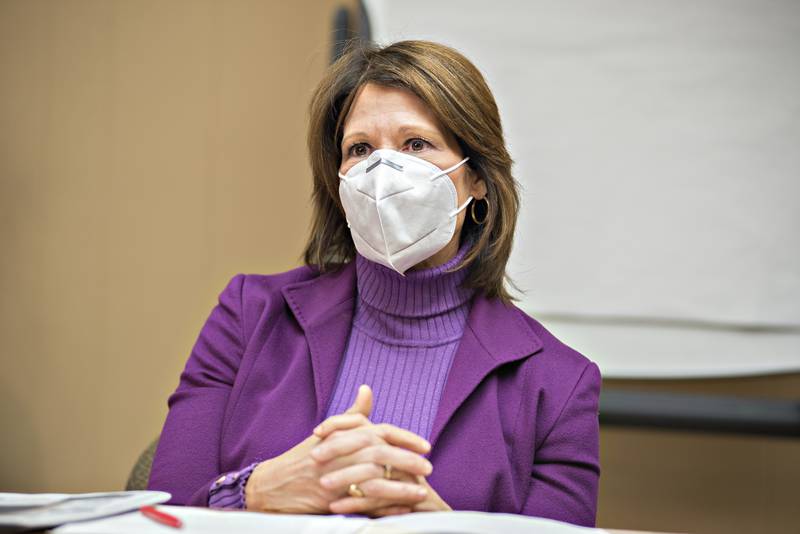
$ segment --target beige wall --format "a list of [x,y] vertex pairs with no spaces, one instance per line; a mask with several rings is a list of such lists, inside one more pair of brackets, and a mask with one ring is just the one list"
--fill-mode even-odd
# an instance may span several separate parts
[[310,180],[304,145],[307,98],[329,59],[330,25],[336,1],[275,2],[251,1],[4,1],[0,3],[0,289],[0,338],[2,342],[0,388],[0,491],[79,491],[121,488],[139,451],[160,431],[170,393],[204,319],[229,278],[238,272],[274,272],[296,266],[308,224]]
[[[308,222],[309,174],[304,151],[306,103],[327,60],[333,0],[299,2],[103,1],[4,1],[0,3],[0,334],[0,491],[83,491],[121,488],[138,453],[160,430],[167,402],[200,327],[228,279],[238,272],[273,272],[296,266]],[[800,441],[625,430],[603,429],[600,525],[704,532],[779,531],[800,523],[793,506],[800,465]],[[800,377],[682,384],[689,390],[798,397]],[[653,388],[673,385],[645,383],[627,386]]]

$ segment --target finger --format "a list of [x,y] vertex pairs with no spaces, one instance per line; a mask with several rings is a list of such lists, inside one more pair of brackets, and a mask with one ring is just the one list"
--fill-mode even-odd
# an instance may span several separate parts
[[332,416],[328,418],[321,423],[314,429],[313,434],[322,440],[335,431],[340,430],[347,430],[371,424],[367,417],[360,413],[346,413]]
[[425,500],[427,496],[427,490],[415,484],[378,479],[374,479],[359,485],[367,497],[347,497],[331,502],[329,506],[331,511],[338,514],[362,513],[392,506],[413,506]]
[[382,423],[375,426],[379,436],[385,441],[393,445],[407,449],[421,454],[425,454],[429,452],[431,448],[431,444],[426,440],[417,434],[390,424]]
[[311,457],[319,463],[324,463],[338,457],[348,455],[366,447],[380,443],[379,437],[375,433],[365,432],[360,428],[342,431],[337,435],[331,436],[327,439],[316,445],[310,452]]
[[395,515],[401,515],[409,513],[412,511],[412,508],[405,506],[386,506],[388,507],[380,508],[376,509],[369,512],[369,517],[383,517]]
[[359,386],[354,404],[344,413],[360,413],[366,417],[369,417],[372,409],[373,394],[371,388],[365,384]]
[[349,496],[331,502],[328,509],[335,514],[343,514],[366,513],[370,511],[384,508],[394,505],[392,503],[376,499],[369,498],[349,497]]
[[373,478],[379,478],[383,476],[383,467],[373,463],[351,465],[326,474],[320,478],[320,485],[325,488],[331,490],[339,489],[349,487],[350,484],[357,484]]
[[421,481],[426,481],[424,476],[413,475],[405,472],[398,469],[393,469],[391,476],[391,479],[403,482],[410,482],[419,484],[425,486]]
[[381,467],[387,464],[392,466],[394,470],[406,472],[410,475],[429,476],[433,469],[432,464],[425,458],[412,452],[385,444],[357,448],[353,453],[340,455],[329,462],[322,462],[324,474],[331,473],[352,465],[365,464],[376,464]]
[[[327,434],[326,439],[315,447],[311,452],[312,457],[319,462],[326,462],[336,457],[352,453],[359,448],[383,442],[412,451],[418,454],[425,454],[430,451],[431,446],[428,441],[407,430],[388,424],[368,425],[347,429],[338,429]],[[356,414],[347,414],[329,418],[322,424],[339,425],[351,424],[356,425],[359,421],[342,418],[348,417],[357,419],[363,416]],[[331,421],[336,417],[340,418],[335,421]],[[342,433],[337,436],[333,432]]]
[[362,482],[359,486],[366,496],[373,499],[385,500],[397,505],[414,505],[424,500],[428,495],[428,490],[417,484],[377,478]]

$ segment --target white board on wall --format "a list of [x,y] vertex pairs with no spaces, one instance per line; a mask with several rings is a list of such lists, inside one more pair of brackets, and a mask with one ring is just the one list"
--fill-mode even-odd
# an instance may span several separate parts
[[606,377],[719,376],[800,370],[800,4],[792,2],[707,1],[683,5],[667,1],[604,0],[571,2],[391,1],[367,1],[376,42],[384,43],[407,38],[429,39],[454,46],[482,70],[498,101],[523,198],[511,267],[512,276],[525,291],[519,305],[554,331],[557,336],[599,363]]

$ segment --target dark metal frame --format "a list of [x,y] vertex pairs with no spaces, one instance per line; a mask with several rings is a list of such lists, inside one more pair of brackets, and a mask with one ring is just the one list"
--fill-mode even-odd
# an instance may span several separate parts
[[358,1],[356,8],[356,12],[354,15],[349,8],[343,6],[338,8],[334,13],[333,26],[333,38],[331,54],[331,62],[333,62],[341,56],[350,42],[354,40],[367,42],[371,40],[371,28],[368,15],[363,1]]
[[600,399],[600,425],[737,434],[800,438],[800,401],[676,393],[660,393],[608,388],[602,391]]

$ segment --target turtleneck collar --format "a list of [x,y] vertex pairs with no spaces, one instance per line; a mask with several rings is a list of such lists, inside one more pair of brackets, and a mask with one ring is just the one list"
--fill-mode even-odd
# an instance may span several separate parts
[[475,291],[461,286],[468,273],[467,269],[446,272],[460,263],[472,244],[466,239],[454,257],[444,264],[432,268],[408,271],[403,275],[387,267],[369,260],[360,255],[356,255],[356,270],[358,297],[354,325],[385,342],[403,345],[426,345],[450,342],[454,339],[460,339],[469,309],[469,303]]

